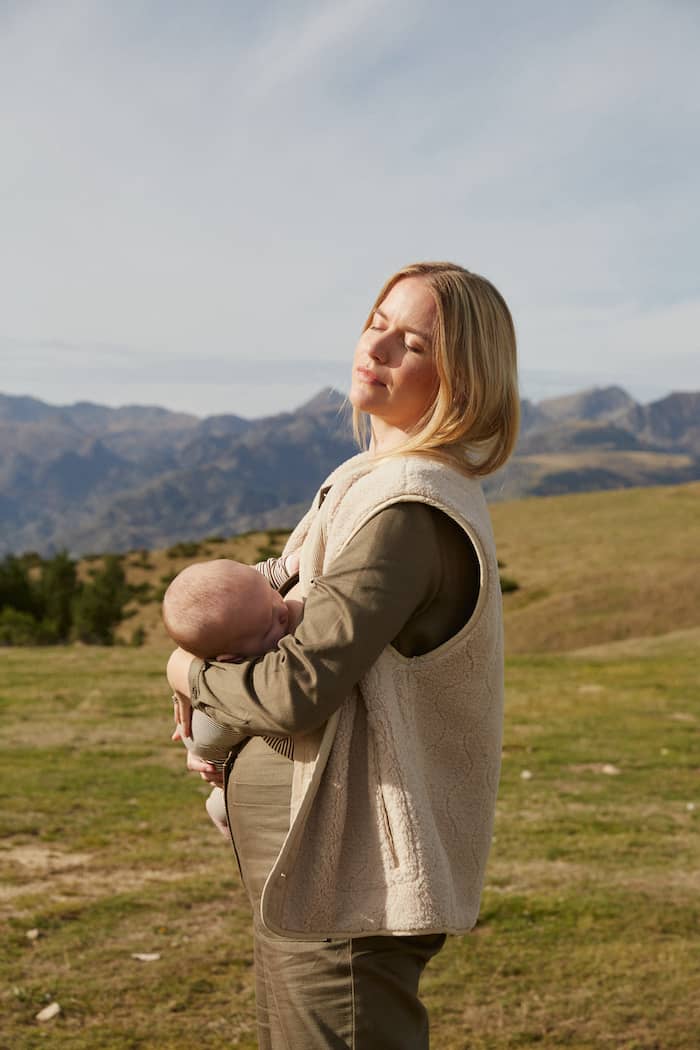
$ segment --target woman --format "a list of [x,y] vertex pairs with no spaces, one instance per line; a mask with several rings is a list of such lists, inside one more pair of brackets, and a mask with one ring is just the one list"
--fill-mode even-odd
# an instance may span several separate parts
[[[427,1014],[418,997],[418,981],[427,962],[443,945],[446,934],[468,931],[476,921],[492,827],[500,762],[503,683],[502,624],[498,570],[489,517],[478,480],[507,461],[517,437],[518,413],[515,335],[507,305],[491,283],[451,263],[425,263],[401,269],[382,288],[356,348],[350,396],[358,433],[369,420],[369,448],[334,471],[287,542],[286,554],[300,551],[300,590],[306,601],[303,623],[271,653],[242,665],[207,664],[177,650],[169,662],[170,685],[218,720],[250,736],[227,771],[227,804],[234,845],[254,913],[259,1045],[264,1048],[415,1050],[428,1046]],[[268,742],[291,736],[294,760]],[[216,779],[212,767],[190,760],[208,781]]]

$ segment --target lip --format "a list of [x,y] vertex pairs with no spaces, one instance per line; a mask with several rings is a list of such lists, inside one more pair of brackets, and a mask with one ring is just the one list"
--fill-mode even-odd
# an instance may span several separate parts
[[373,371],[362,366],[358,366],[355,371],[359,378],[363,381],[371,385],[376,385],[384,387],[386,385],[377,376]]

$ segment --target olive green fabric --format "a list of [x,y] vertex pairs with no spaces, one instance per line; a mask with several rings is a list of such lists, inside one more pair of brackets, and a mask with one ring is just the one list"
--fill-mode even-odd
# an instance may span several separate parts
[[403,502],[386,507],[367,522],[322,576],[315,580],[306,599],[303,620],[294,635],[283,638],[277,651],[241,664],[216,664],[194,659],[190,669],[191,699],[219,722],[249,735],[278,735],[315,730],[326,722],[389,643],[405,656],[418,656],[430,651],[455,633],[469,618],[475,606],[479,587],[479,560],[464,531],[445,514],[421,502]]
[[254,915],[254,942],[256,981],[256,1003],[259,1050],[336,1050],[427,1050],[429,1043],[427,1012],[419,997],[419,979],[427,962],[444,945],[445,935],[398,937],[364,937],[340,940],[298,941],[278,937],[265,931],[260,924],[259,903],[263,885],[287,830],[293,764],[269,748],[260,736],[246,742],[232,767],[227,787],[229,821]]

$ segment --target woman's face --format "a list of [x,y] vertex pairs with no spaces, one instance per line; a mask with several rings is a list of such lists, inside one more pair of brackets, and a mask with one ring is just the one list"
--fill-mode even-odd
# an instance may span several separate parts
[[432,403],[438,388],[438,379],[433,350],[433,333],[436,317],[436,305],[428,285],[421,276],[404,278],[394,285],[375,312],[369,326],[361,336],[355,352],[351,387],[349,398],[354,407],[372,416],[375,436],[386,439],[389,428],[406,434],[414,427]]

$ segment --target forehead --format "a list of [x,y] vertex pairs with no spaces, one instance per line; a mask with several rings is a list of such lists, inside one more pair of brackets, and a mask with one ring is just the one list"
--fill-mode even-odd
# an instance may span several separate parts
[[437,311],[435,300],[432,291],[424,278],[417,276],[402,278],[390,290],[378,306],[378,310],[405,326],[428,335],[432,330],[435,322]]

